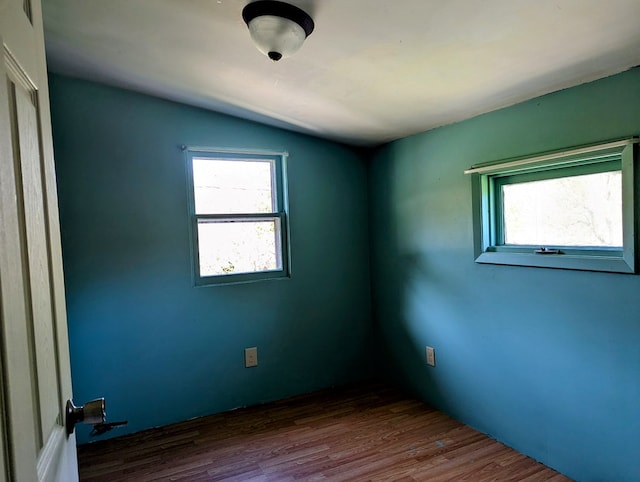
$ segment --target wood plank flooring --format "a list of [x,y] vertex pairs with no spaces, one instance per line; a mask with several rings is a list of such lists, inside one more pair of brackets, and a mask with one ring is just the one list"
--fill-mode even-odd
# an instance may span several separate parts
[[81,481],[243,481],[388,481],[566,481],[570,480],[551,469],[505,446],[392,388],[371,384],[323,391],[261,406],[237,410],[118,438],[79,446],[78,451]]

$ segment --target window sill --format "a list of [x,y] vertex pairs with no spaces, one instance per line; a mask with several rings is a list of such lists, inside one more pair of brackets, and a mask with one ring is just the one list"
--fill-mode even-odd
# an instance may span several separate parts
[[635,270],[633,261],[626,259],[621,252],[615,252],[599,255],[577,254],[550,254],[544,255],[532,253],[496,251],[485,251],[476,258],[476,263],[533,267],[579,270],[634,274]]
[[282,270],[275,270],[273,271],[269,271],[220,275],[196,277],[195,284],[198,287],[229,285],[252,283],[263,281],[270,281],[288,279],[290,278],[290,274]]

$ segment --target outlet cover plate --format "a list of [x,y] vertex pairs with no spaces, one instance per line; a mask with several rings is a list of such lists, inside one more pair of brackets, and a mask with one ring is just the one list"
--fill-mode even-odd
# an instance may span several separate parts
[[252,347],[248,348],[245,348],[245,367],[247,368],[254,367],[258,366],[258,362],[257,347]]
[[434,347],[426,346],[426,357],[427,365],[431,366],[435,366],[435,351]]

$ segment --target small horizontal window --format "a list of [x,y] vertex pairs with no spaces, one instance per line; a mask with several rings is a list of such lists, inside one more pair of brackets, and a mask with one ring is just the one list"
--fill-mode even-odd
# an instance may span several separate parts
[[244,282],[288,276],[288,246],[283,154],[252,152],[213,151],[193,149],[187,149],[187,164],[191,186],[190,209],[191,213],[195,280],[198,285]]
[[486,263],[632,273],[636,272],[635,251],[635,225],[634,202],[636,187],[634,173],[637,145],[634,139],[532,157],[476,166],[465,172],[472,174],[474,214],[474,230],[476,262]]
[[[554,170],[549,172],[552,176],[544,176],[539,172],[521,175],[496,177],[494,181],[496,192],[496,216],[499,228],[498,245],[518,245],[578,247],[609,247],[622,248],[622,190],[620,162],[612,161],[607,163]],[[591,172],[593,167],[601,168],[604,172]]]

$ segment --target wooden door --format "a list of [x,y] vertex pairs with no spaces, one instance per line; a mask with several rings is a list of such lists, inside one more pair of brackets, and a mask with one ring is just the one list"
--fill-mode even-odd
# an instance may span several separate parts
[[74,481],[78,479],[74,436],[67,437],[64,425],[65,403],[71,396],[71,387],[58,210],[53,155],[40,0],[0,0],[0,166],[0,376],[2,383],[0,398],[0,480],[31,481]]

